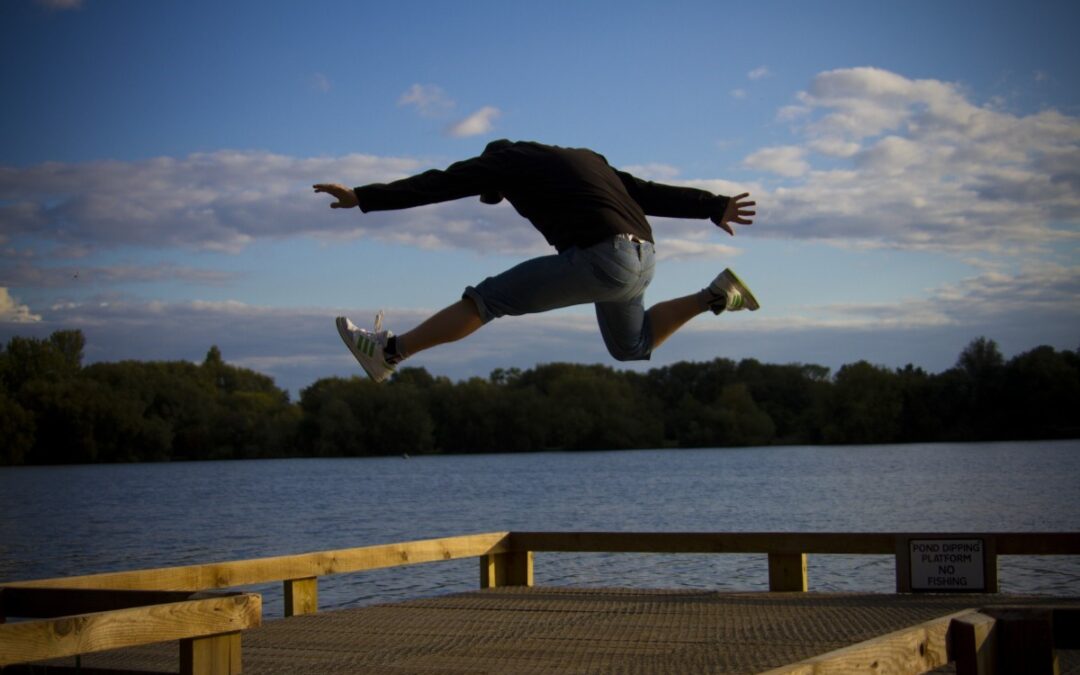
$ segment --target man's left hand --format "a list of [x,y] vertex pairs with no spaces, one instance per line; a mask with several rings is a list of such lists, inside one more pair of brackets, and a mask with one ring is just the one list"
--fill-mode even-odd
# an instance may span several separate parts
[[313,186],[316,193],[327,193],[334,197],[337,201],[331,204],[331,208],[352,208],[358,206],[358,201],[354,191],[339,184],[316,184]]
[[730,199],[722,215],[711,217],[712,222],[733,236],[735,233],[730,223],[742,225],[751,225],[753,221],[752,216],[756,216],[756,211],[749,208],[755,206],[757,202],[747,200],[749,193],[743,193]]

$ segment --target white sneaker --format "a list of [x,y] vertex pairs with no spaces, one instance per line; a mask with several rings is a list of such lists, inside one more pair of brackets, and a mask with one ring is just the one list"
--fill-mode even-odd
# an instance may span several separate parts
[[731,269],[725,269],[705,290],[712,294],[713,298],[709,303],[709,307],[714,314],[718,314],[724,311],[737,311],[745,309],[755,312],[759,307],[759,303],[744,282]]
[[381,330],[382,312],[376,315],[374,331],[358,328],[346,317],[336,317],[336,323],[339,334],[353,355],[371,379],[377,382],[382,382],[391,376],[395,371],[395,366],[386,362],[384,351],[388,340],[393,334],[389,331]]

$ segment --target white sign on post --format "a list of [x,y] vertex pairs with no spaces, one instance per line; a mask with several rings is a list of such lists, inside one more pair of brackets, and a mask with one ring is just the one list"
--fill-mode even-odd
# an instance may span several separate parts
[[951,592],[964,591],[985,591],[984,541],[980,539],[946,540],[932,539],[913,540],[909,541],[910,549],[910,557],[911,591]]

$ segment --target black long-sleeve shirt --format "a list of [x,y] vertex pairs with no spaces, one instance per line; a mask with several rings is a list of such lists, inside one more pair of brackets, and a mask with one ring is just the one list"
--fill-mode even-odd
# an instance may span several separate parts
[[588,149],[566,148],[531,142],[496,141],[489,144],[482,155],[455,163],[444,170],[430,170],[412,177],[392,182],[366,185],[354,188],[361,211],[401,209],[484,194],[499,193],[511,203],[520,215],[528,219],[558,251],[562,251],[572,246],[587,247],[613,235],[624,233],[652,242],[654,236],[645,215],[691,218],[706,218],[723,213],[729,199],[700,189],[672,186],[643,180],[611,167],[603,156]]

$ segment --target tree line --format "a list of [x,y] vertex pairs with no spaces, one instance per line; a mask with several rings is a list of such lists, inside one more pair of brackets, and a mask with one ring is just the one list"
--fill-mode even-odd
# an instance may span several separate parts
[[589,449],[672,448],[790,444],[861,444],[1071,438],[1080,436],[1080,353],[1041,346],[1005,361],[993,339],[976,338],[962,351],[954,367],[934,375],[912,365],[894,370],[862,361],[842,366],[833,375],[827,367],[804,364],[766,364],[753,359],[679,363],[639,373],[602,366],[552,363],[529,369],[496,369],[487,377],[456,381],[432,375],[422,368],[401,368],[388,384],[378,385],[363,377],[321,379],[302,390],[296,403],[266,375],[226,364],[216,346],[210,348],[202,364],[180,361],[82,364],[85,341],[81,331],[65,329],[45,339],[13,337],[0,354],[0,465],[261,458],[308,456],[319,457]]

